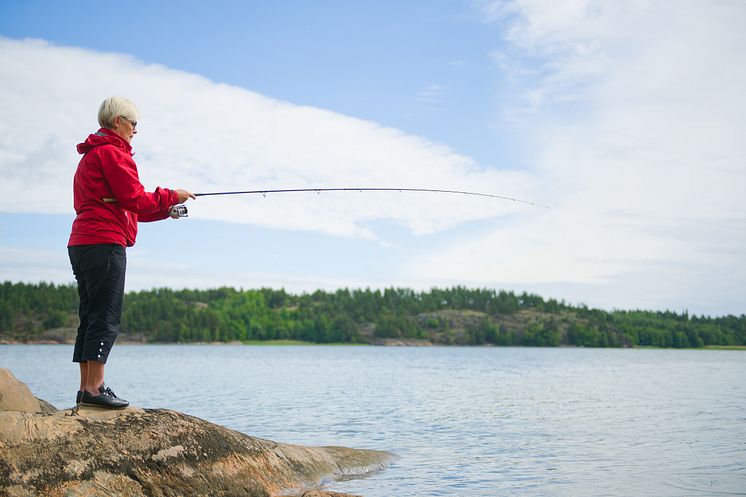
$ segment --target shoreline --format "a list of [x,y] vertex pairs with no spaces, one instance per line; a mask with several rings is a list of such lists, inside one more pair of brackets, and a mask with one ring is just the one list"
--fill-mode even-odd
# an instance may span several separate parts
[[[243,342],[239,341],[221,342],[149,342],[133,340],[117,340],[115,345],[188,345],[211,346],[235,346],[239,345],[246,346],[370,346],[374,344],[362,343],[321,343],[286,340],[250,341]],[[32,341],[4,340],[0,339],[0,346],[7,345],[50,345],[71,346],[75,343],[71,341],[36,340]]]
[[[369,343],[321,343],[290,340],[245,341],[213,342],[149,342],[133,340],[117,340],[117,345],[171,345],[222,346],[256,346],[260,347],[269,346],[306,346],[363,347],[377,346],[381,347],[438,347],[442,348],[457,347],[482,348],[528,348],[579,349],[626,349],[649,350],[711,350],[746,351],[746,345],[714,345],[699,347],[681,347],[683,348],[650,346],[624,347],[581,347],[564,345],[553,347],[515,346],[502,346],[489,344],[481,345],[458,345],[436,344],[424,341],[401,339],[387,339]],[[0,346],[11,345],[74,345],[74,342],[46,340],[22,341],[0,339]]]

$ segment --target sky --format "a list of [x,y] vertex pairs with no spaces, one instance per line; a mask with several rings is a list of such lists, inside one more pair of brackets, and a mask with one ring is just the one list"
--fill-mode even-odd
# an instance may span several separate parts
[[457,285],[527,292],[597,308],[667,310],[709,315],[746,314],[746,44],[746,3],[728,0],[557,0],[435,0],[338,2],[132,1],[125,4],[4,0],[0,10],[0,281],[74,283],[65,247],[73,217],[71,182],[79,157],[74,146],[97,130],[96,113],[101,100],[116,94],[129,98],[139,107],[138,133],[132,142],[142,182],[149,191],[161,186],[200,192],[287,188],[381,187],[463,190],[507,196],[550,206],[449,194],[346,192],[204,197],[188,202],[189,218],[141,224],[137,244],[128,250],[127,289],[176,288],[283,288],[294,293],[351,288],[409,287],[418,290]]

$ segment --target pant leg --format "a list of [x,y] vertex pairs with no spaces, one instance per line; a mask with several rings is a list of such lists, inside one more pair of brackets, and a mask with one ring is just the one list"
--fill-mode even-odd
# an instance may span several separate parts
[[78,285],[81,302],[79,309],[81,323],[78,332],[73,358],[73,362],[84,362],[90,360],[106,363],[108,356],[115,341],[120,327],[124,290],[126,267],[126,252],[124,246],[103,244],[101,245],[75,246],[69,248],[70,259]]
[[69,252],[72,267],[77,283],[79,299],[79,305],[78,309],[79,321],[73,355],[73,362],[83,362],[82,358],[83,346],[88,326],[88,315],[90,308],[90,301],[88,297],[88,292],[85,278],[83,278],[82,273],[77,264],[77,258],[74,259],[73,255]]

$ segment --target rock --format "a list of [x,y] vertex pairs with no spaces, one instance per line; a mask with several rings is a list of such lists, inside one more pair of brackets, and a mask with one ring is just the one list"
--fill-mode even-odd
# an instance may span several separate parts
[[18,410],[0,412],[0,495],[32,497],[145,496],[161,497],[180,496],[252,496],[303,495],[307,497],[355,497],[326,491],[318,486],[329,478],[366,474],[384,468],[392,456],[387,452],[338,447],[309,447],[278,443],[249,436],[176,411],[132,407],[117,411],[82,406],[77,412],[68,410],[46,413]]
[[328,492],[314,489],[315,490],[310,490],[303,493],[300,497],[362,497],[357,495],[342,493],[332,492]]
[[35,398],[26,384],[17,380],[14,376],[8,369],[0,368],[0,411],[40,412],[42,408],[38,400]]
[[42,399],[39,399],[38,397],[36,398],[40,405],[40,412],[44,414],[50,414],[54,413],[58,411],[54,405],[47,401]]

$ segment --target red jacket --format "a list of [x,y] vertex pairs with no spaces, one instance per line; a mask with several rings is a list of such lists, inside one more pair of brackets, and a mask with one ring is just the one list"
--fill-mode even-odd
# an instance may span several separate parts
[[[167,218],[170,207],[178,203],[178,194],[171,190],[159,187],[152,193],[146,192],[140,181],[131,146],[128,142],[110,130],[102,128],[77,146],[78,153],[85,154],[78,165],[73,184],[75,216],[68,246],[99,244],[116,244],[129,247],[135,244],[139,221],[148,222]],[[106,203],[104,199],[117,199]]]

